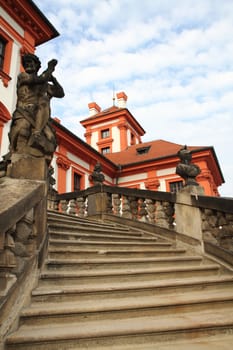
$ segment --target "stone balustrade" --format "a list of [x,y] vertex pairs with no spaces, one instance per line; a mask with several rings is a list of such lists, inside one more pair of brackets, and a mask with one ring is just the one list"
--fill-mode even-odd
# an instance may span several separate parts
[[80,217],[91,216],[103,213],[111,214],[125,218],[156,224],[164,228],[174,229],[174,212],[175,194],[163,192],[122,188],[103,185],[97,185],[84,191],[68,193],[57,195],[55,204],[50,206],[58,208],[62,212],[72,215],[76,215]]
[[[194,195],[192,198],[192,205],[199,208],[201,215],[201,220],[203,239],[205,243],[205,250],[212,254],[220,255],[218,256],[224,259],[231,264],[233,264],[233,198],[223,198],[204,196],[199,196],[197,199]],[[216,251],[216,247],[220,247],[221,251]]]
[[[0,326],[0,338],[8,331],[9,325],[16,316],[29,295],[38,275],[39,268],[43,261],[46,248],[47,230],[47,200],[46,196],[47,186],[45,182],[31,180],[15,179],[4,177],[0,179],[0,186],[1,198],[5,200],[0,201]],[[24,292],[18,291],[27,291],[28,295]],[[14,305],[14,308],[8,306]]]
[[233,255],[233,198],[208,197],[203,195],[202,189],[198,186],[188,186],[183,189],[177,194],[165,192],[133,189],[102,185],[97,185],[83,191],[67,193],[56,196],[56,202],[52,205],[64,213],[81,217],[92,216],[97,216],[101,217],[102,214],[111,214],[119,217],[147,223],[171,230],[182,236],[186,236],[199,242],[202,251],[206,250],[210,250],[213,245],[224,250],[231,255],[229,260],[233,262],[231,251]]

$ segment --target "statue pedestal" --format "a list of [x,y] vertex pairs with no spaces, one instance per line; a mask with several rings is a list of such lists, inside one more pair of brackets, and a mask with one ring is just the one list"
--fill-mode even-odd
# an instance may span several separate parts
[[11,177],[12,178],[22,179],[39,180],[45,181],[47,180],[48,172],[48,167],[46,162],[44,158],[39,158],[33,157],[29,155],[19,154],[12,154],[11,159],[11,163],[8,167],[7,170],[7,176]]

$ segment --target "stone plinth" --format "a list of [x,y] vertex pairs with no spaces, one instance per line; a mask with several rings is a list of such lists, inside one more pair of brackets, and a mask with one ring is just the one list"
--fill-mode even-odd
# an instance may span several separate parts
[[92,194],[88,196],[88,216],[96,215],[99,214],[106,213],[107,211],[108,200],[107,193],[95,193],[97,194]]
[[202,187],[198,186],[185,186],[181,191],[177,193],[175,208],[176,218],[175,217],[176,225],[176,232],[180,233],[195,239],[200,242],[201,250],[203,247],[203,242],[202,223],[201,212],[199,208],[192,206],[191,195],[197,196],[200,195],[204,195],[204,191]]
[[39,158],[33,157],[29,155],[19,154],[12,154],[11,159],[11,163],[8,167],[7,172],[7,176],[11,177],[12,178],[22,179],[39,180],[45,180],[47,179],[48,169],[47,164],[44,158]]

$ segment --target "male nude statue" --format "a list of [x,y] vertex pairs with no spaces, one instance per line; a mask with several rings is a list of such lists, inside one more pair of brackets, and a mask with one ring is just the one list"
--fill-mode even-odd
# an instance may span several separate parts
[[50,98],[55,97],[61,98],[65,95],[63,89],[52,74],[58,61],[54,59],[48,62],[48,68],[40,75],[37,74],[41,66],[39,58],[32,54],[27,54],[22,57],[22,62],[25,72],[19,73],[17,84],[17,101],[16,108],[13,114],[11,127],[9,135],[10,143],[10,153],[28,153],[37,156],[44,152],[46,153],[46,145],[48,145],[48,153],[52,153],[52,147],[55,150],[56,145],[55,136],[49,122],[50,116]]

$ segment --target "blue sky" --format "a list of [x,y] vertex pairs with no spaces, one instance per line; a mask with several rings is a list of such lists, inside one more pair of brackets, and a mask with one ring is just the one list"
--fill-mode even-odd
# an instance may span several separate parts
[[233,0],[74,0],[33,0],[60,33],[59,37],[37,48],[36,53],[41,58],[43,69],[51,58],[57,58],[59,62],[55,74],[64,88],[66,95],[62,100],[54,100],[52,104],[52,115],[61,119],[62,124],[84,139],[84,129],[79,122],[88,116],[88,102],[97,102],[102,109],[112,106],[113,89],[117,92],[123,91],[128,95],[127,107],[145,130],[144,142],[159,139],[164,139],[175,143],[202,146],[214,146],[226,183],[219,188],[222,196],[233,196],[233,42]]

